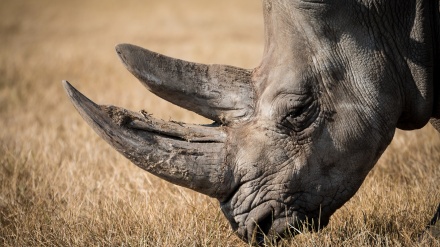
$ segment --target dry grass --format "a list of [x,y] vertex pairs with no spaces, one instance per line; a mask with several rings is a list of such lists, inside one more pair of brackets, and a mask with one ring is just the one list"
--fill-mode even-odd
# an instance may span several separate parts
[[[148,93],[121,65],[113,51],[114,44],[123,42],[134,43],[168,55],[194,61],[209,63],[223,63],[250,68],[258,65],[262,52],[262,15],[259,1],[244,0],[206,1],[202,0],[180,1],[165,0],[129,1],[48,1],[2,0],[0,4],[0,246],[33,246],[42,245],[73,246],[96,245],[165,246],[246,246],[232,233],[215,200],[169,184],[149,175],[128,162],[96,136],[75,111],[63,91],[60,81],[67,78],[93,99],[101,103],[110,103],[132,109],[147,109],[157,117],[199,123],[207,120],[171,105]],[[357,194],[332,217],[330,225],[320,233],[306,233],[282,244],[289,246],[417,246],[417,235],[424,227],[440,200],[440,136],[430,126],[422,130],[411,132],[398,132],[393,143],[370,174]],[[426,239],[421,245],[438,245],[440,240]]]

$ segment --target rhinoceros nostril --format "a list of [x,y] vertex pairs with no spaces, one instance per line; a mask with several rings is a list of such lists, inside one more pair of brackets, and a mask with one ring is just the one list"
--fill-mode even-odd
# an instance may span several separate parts
[[270,213],[269,213],[256,222],[256,228],[254,231],[254,237],[257,243],[260,245],[264,243],[265,239],[269,232],[272,226],[273,222],[273,216],[271,211]]

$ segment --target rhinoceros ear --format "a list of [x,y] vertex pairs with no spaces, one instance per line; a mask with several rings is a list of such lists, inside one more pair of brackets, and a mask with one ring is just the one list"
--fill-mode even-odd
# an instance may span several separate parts
[[252,71],[235,67],[222,65],[207,65],[188,62],[181,60],[172,58],[129,44],[121,44],[116,46],[117,53],[128,70],[134,75],[153,93],[166,100],[217,122],[226,124],[232,122],[236,122],[245,119],[252,114],[253,110],[254,97],[254,93],[252,85]]

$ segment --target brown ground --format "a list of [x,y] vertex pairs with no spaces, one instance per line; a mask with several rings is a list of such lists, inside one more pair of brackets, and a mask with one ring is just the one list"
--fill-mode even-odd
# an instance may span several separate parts
[[[49,1],[1,0],[0,5],[0,246],[27,246],[46,245],[69,246],[100,245],[161,246],[246,246],[232,233],[215,200],[169,184],[149,175],[130,163],[100,139],[83,121],[68,100],[61,86],[61,79],[67,79],[98,103],[109,103],[135,110],[145,109],[160,118],[200,123],[210,122],[170,104],[150,94],[123,67],[116,56],[113,48],[115,44],[125,42],[136,44],[167,55],[197,62],[229,64],[249,68],[257,66],[261,57],[263,44],[261,2],[253,0],[229,0],[217,1],[197,0],[179,1],[165,0]],[[368,177],[358,193],[332,217],[330,225],[320,233],[305,233],[284,244],[288,246],[409,246],[417,244],[417,235],[428,221],[440,201],[440,135],[429,126],[420,131],[398,132],[392,144]],[[429,239],[422,241],[421,245],[439,244],[439,240]]]

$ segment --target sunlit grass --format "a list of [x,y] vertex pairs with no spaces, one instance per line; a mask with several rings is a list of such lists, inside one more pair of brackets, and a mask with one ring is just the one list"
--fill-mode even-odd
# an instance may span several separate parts
[[[156,117],[196,123],[209,123],[206,119],[167,103],[148,92],[121,65],[114,51],[114,45],[124,42],[133,43],[175,57],[205,63],[223,63],[248,68],[257,66],[261,58],[263,46],[263,31],[260,1],[245,0],[209,1],[200,0],[182,1],[161,0],[151,1],[48,1],[0,0],[0,246],[26,246],[47,245],[70,246],[99,245],[162,246],[247,246],[234,235],[219,208],[217,201],[159,180],[134,166],[100,139],[79,116],[67,98],[61,86],[61,80],[67,79],[98,103],[113,104],[135,110],[145,109]],[[417,238],[440,201],[440,136],[430,126],[419,131],[397,133],[395,139],[355,196],[333,216],[328,227],[318,233],[305,233],[282,243],[288,246],[409,246],[419,244]],[[428,240],[420,245],[438,244],[438,240]]]

